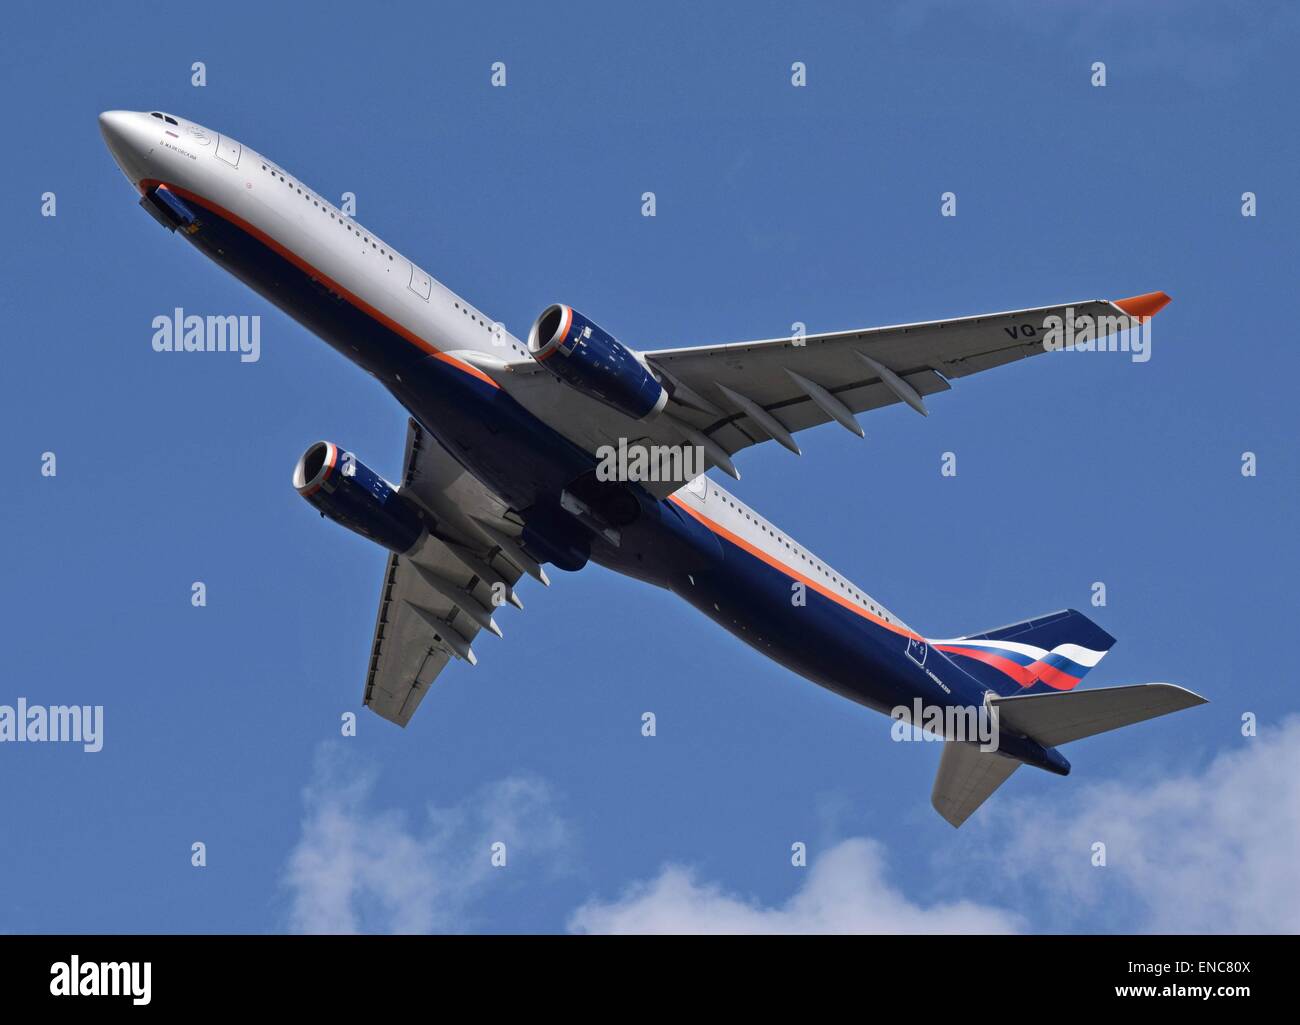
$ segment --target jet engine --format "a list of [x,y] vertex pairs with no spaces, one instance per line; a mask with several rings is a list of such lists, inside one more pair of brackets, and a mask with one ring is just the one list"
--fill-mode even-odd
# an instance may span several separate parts
[[643,420],[660,414],[668,399],[668,393],[637,354],[573,308],[555,303],[542,312],[529,333],[528,346],[533,357],[555,376],[580,392],[636,420]]
[[331,442],[320,441],[308,448],[295,466],[293,484],[298,493],[324,516],[392,551],[402,554],[413,550],[423,539],[426,529],[418,506],[358,460],[352,453],[344,451]]

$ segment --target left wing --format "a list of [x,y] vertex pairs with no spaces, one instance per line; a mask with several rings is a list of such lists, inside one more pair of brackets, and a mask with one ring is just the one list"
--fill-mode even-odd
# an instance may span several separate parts
[[525,571],[545,581],[542,569],[513,540],[521,528],[507,508],[413,421],[409,422],[401,492],[422,505],[434,527],[419,549],[407,555],[390,554],[386,564],[364,694],[364,703],[384,719],[406,726],[432,682],[453,658],[476,664],[472,643],[482,629],[502,636],[492,613],[504,603],[523,609],[513,587]]

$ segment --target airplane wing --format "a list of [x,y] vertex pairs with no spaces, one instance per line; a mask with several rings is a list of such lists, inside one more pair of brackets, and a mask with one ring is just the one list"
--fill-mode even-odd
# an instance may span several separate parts
[[421,505],[434,525],[421,547],[407,555],[390,554],[385,569],[363,702],[383,718],[405,727],[433,681],[452,659],[477,664],[472,644],[481,629],[502,636],[492,613],[504,603],[523,609],[513,587],[525,571],[545,581],[545,572],[512,541],[520,529],[505,506],[413,421],[409,421],[401,491]]
[[[711,463],[738,477],[730,455],[771,438],[798,454],[795,433],[833,420],[861,437],[855,414],[901,402],[926,415],[925,397],[951,388],[949,381],[1047,351],[1043,340],[1052,316],[1080,324],[1089,317],[1097,339],[1108,337],[1157,313],[1170,299],[1164,292],[1155,292],[1120,300],[1095,300],[946,320],[730,344],[645,351],[641,354],[671,397],[663,415],[637,423],[578,394],[536,367],[533,361],[509,364],[517,381],[503,384],[526,405],[541,401],[547,422],[590,450],[601,444],[616,444],[619,437],[659,444],[698,443]],[[657,487],[661,498],[681,485],[668,482]]]

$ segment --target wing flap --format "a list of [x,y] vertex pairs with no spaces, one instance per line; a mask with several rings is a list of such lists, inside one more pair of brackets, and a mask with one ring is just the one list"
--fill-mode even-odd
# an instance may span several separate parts
[[[851,379],[845,384],[827,387],[820,381],[815,381],[853,413],[858,414],[891,405],[899,401],[898,396],[878,379],[865,379],[865,367],[859,362],[854,369],[861,379]],[[812,397],[788,385],[779,397],[765,404],[764,408],[775,416],[788,431],[798,432],[829,422],[831,418]],[[699,428],[709,434],[730,454],[768,438],[767,432],[742,411],[699,424]],[[903,380],[923,397],[947,390],[951,387],[943,377],[932,370],[926,369],[903,375]],[[697,415],[693,419],[698,421],[706,419]],[[823,380],[832,379],[824,374]]]

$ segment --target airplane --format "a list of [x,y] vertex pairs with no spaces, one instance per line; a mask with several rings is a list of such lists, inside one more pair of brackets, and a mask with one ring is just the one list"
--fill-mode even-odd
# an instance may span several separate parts
[[[1023,763],[1063,776],[1071,769],[1059,745],[1206,702],[1188,689],[1161,683],[1074,690],[1115,641],[1081,612],[1067,609],[955,638],[930,639],[717,483],[708,468],[739,478],[734,455],[769,439],[798,454],[797,433],[831,421],[862,438],[856,414],[898,403],[928,415],[927,399],[961,378],[1047,351],[1043,334],[1053,317],[1096,322],[1099,338],[1145,322],[1171,300],[1162,292],[911,324],[643,352],[625,345],[570,304],[548,305],[522,341],[284,168],[232,137],[167,112],[114,110],[98,116],[102,137],[147,213],[376,378],[409,414],[402,478],[395,487],[333,441],[314,442],[295,464],[293,486],[316,511],[388,550],[362,702],[380,717],[405,727],[439,673],[453,660],[477,664],[474,642],[483,630],[501,636],[495,614],[504,604],[523,609],[515,586],[524,574],[549,585],[546,565],[573,572],[593,563],[671,591],[754,649],[823,688],[902,721],[898,709],[983,710],[997,721],[996,744],[978,743],[955,728],[961,718],[911,723],[944,741],[931,803],[945,820],[958,827]],[[609,472],[608,453],[633,450],[693,454],[658,473]]]

